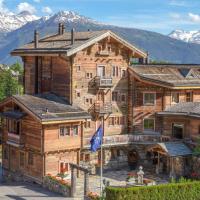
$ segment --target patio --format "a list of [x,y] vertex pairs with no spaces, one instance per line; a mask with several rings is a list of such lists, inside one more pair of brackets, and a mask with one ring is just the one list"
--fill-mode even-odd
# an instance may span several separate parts
[[[107,171],[103,173],[103,179],[106,179],[106,181],[109,181],[111,186],[119,186],[124,187],[127,185],[127,181],[126,180],[128,176],[128,173],[135,173],[135,175],[138,171],[139,170],[134,170],[132,171],[128,168],[125,169],[112,171]],[[154,171],[148,170],[145,167],[144,170],[144,178],[152,179],[152,180],[156,181],[156,184],[165,184],[169,182],[169,177],[165,175],[160,174],[160,175],[155,174],[155,169]],[[98,175],[90,175],[89,182],[89,191],[94,192],[99,194],[100,190],[100,176]],[[82,176],[79,178],[77,178],[76,196],[79,197],[83,195],[83,185],[84,180]]]

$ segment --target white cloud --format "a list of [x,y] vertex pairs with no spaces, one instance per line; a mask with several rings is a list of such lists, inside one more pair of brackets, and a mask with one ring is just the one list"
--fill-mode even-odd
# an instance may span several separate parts
[[191,21],[195,23],[200,23],[200,15],[192,13],[188,13],[188,16]]
[[53,12],[51,8],[49,7],[43,7],[42,10],[43,13],[50,14]]
[[42,1],[40,0],[33,0],[34,2],[39,3]]
[[182,7],[187,6],[186,2],[185,1],[177,0],[171,0],[169,4],[169,5],[173,6],[177,6]]
[[0,12],[8,12],[10,11],[6,8],[4,4],[5,0],[0,0]]
[[30,4],[26,2],[25,2],[18,4],[17,7],[18,12],[27,11],[31,13],[32,14],[36,12],[36,11],[35,7]]
[[171,18],[178,20],[179,20],[183,17],[178,13],[171,13],[169,14]]

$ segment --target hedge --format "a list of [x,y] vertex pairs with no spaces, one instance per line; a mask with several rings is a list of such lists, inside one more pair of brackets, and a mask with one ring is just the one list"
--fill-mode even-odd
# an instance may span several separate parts
[[161,185],[154,186],[136,187],[123,188],[111,187],[107,187],[106,190],[106,200],[200,200],[200,181],[192,181],[194,182],[180,183],[173,183]]

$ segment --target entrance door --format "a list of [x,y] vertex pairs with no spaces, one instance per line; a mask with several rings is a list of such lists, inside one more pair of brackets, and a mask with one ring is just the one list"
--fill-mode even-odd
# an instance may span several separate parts
[[97,69],[97,76],[102,77],[106,76],[105,75],[105,66],[98,66]]
[[173,137],[174,137],[178,139],[183,139],[183,137],[184,125],[182,124],[175,124],[175,122],[172,126],[174,127],[172,127],[172,131]]

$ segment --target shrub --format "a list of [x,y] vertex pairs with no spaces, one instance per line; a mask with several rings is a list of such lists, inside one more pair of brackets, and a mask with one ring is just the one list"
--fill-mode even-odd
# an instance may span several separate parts
[[177,183],[173,183],[162,185],[143,187],[135,187],[127,188],[107,187],[106,190],[106,200],[200,200],[200,182],[196,181],[191,182]]

